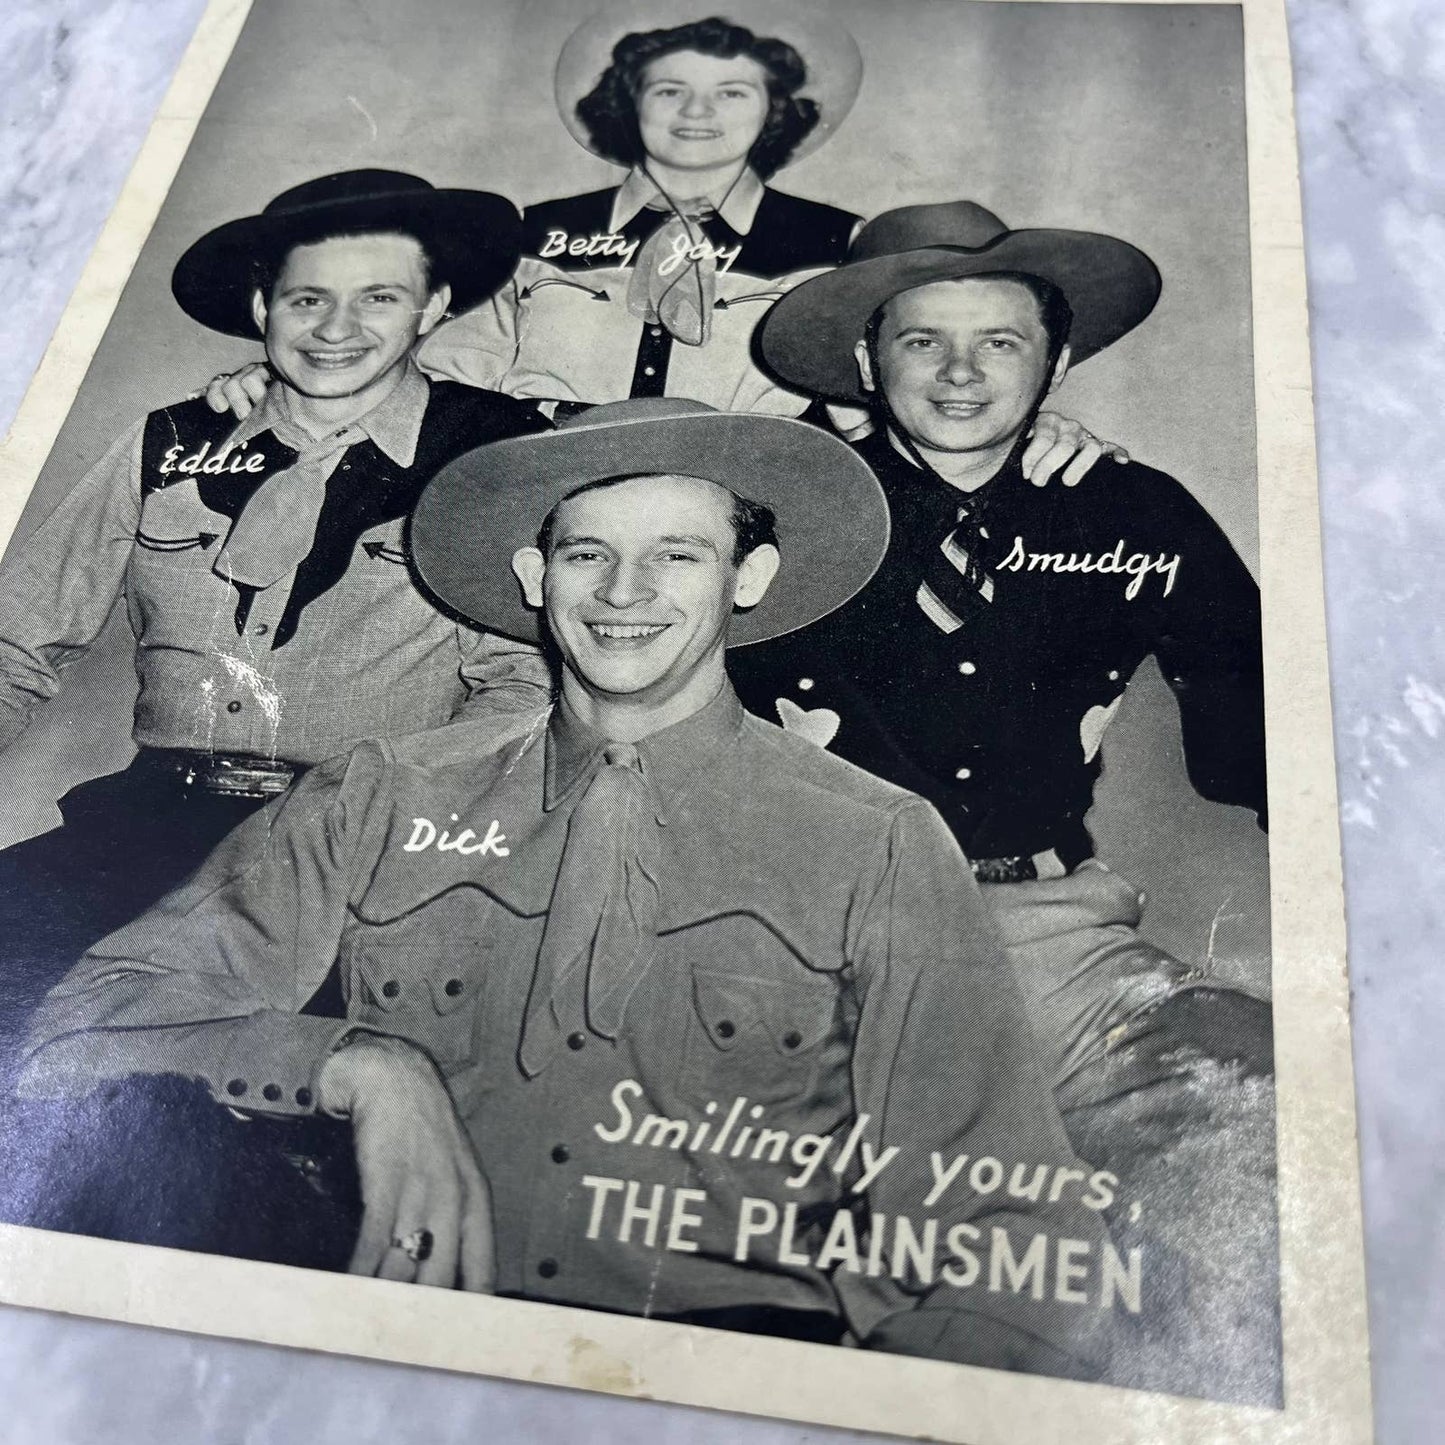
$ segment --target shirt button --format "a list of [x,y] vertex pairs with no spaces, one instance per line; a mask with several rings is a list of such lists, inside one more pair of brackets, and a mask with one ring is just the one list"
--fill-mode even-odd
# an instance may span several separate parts
[[791,1050],[799,1047],[802,1041],[802,1036],[797,1030],[791,1030],[784,1036],[782,1041],[785,1047]]
[[1116,669],[1110,669],[1107,675],[1109,680],[1116,681],[1120,679],[1120,672]]
[[644,368],[644,375],[651,377],[656,375],[656,368],[649,365]]
[[537,1271],[540,1276],[546,1279],[551,1279],[557,1275],[559,1268],[557,1261],[551,1258],[545,1258],[538,1263]]
[[281,1097],[282,1091],[279,1085],[272,1083],[268,1083],[262,1090],[264,1098],[271,1102],[277,1102]]
[[296,1089],[294,1097],[297,1105],[304,1108],[309,1107],[312,1103],[313,1097],[312,1092],[307,1088],[303,1087]]
[[232,714],[240,713],[242,706],[241,701],[233,700],[227,704],[227,711]]
[[957,770],[955,775],[957,779],[965,781],[971,778],[972,774],[972,770],[967,767],[962,767]]
[[963,661],[958,664],[958,671],[965,676],[971,676],[975,674],[977,670],[976,664],[971,661]]
[[728,1019],[723,1019],[718,1022],[715,1031],[720,1038],[728,1039],[734,1036],[736,1029],[734,1022]]
[[394,998],[398,996],[400,992],[400,985],[398,981],[394,980],[389,980],[383,983],[381,991],[384,997],[389,998]]
[[444,988],[445,993],[450,997],[457,997],[463,992],[463,984],[461,979],[453,978],[446,981]]
[[240,1097],[245,1095],[248,1090],[248,1085],[246,1081],[242,1079],[233,1079],[226,1084],[227,1092],[234,1097]]
[[815,685],[814,679],[808,677],[799,678],[798,685],[799,690],[804,691],[811,691]]
[[655,338],[660,338],[662,334],[662,327],[653,325],[648,328],[650,335]]
[[566,1145],[559,1143],[553,1147],[549,1154],[554,1163],[561,1164],[568,1162],[570,1158],[570,1151]]
[[586,1035],[579,1030],[568,1035],[566,1042],[569,1048],[574,1051],[579,1051],[585,1046],[586,1040]]
[[260,636],[264,636],[268,634],[270,630],[269,625],[264,623],[257,623],[252,630],[254,634]]

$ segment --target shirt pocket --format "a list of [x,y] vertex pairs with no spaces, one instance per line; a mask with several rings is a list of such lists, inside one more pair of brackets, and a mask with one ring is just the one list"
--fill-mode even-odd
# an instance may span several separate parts
[[825,978],[790,980],[753,974],[740,975],[699,968],[694,970],[690,1018],[683,1060],[683,1090],[699,1103],[744,1093],[753,1103],[777,1105],[817,1094],[821,1076],[834,1066],[833,1054],[841,1039],[840,1000],[836,983]]
[[349,1018],[383,1032],[410,1040],[426,1051],[446,1074],[474,1062],[476,1036],[490,974],[490,961],[494,946],[486,916],[491,905],[476,889],[456,889],[392,923],[362,926],[343,951],[342,966],[348,982]]

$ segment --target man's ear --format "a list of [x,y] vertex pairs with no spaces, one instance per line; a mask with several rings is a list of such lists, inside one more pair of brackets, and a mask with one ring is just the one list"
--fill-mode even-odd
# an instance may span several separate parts
[[863,391],[874,392],[876,388],[871,359],[866,341],[860,340],[853,349]]
[[529,607],[540,610],[544,604],[543,580],[547,562],[537,547],[524,547],[515,552],[511,560],[512,571],[521,585],[525,601]]
[[260,288],[253,288],[251,302],[251,312],[258,332],[265,338],[268,310],[266,301]]
[[746,609],[754,607],[763,599],[779,568],[781,560],[778,548],[771,544],[764,544],[755,548],[739,563],[734,599],[734,606]]
[[451,287],[447,284],[443,284],[431,293],[420,315],[418,335],[425,335],[436,326],[448,311],[451,300]]
[[1071,350],[1068,344],[1064,345],[1055,364],[1046,394],[1052,394],[1062,383],[1070,366],[1071,358]]

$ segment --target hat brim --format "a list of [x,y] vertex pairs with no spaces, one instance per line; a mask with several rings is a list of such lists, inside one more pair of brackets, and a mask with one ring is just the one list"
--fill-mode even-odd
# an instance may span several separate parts
[[1117,238],[1097,233],[1037,229],[1009,232],[992,246],[980,249],[928,247],[848,263],[795,287],[772,306],[760,325],[759,346],[768,365],[788,386],[838,401],[870,400],[861,385],[854,351],[875,311],[893,297],[926,284],[1000,272],[1033,274],[1059,287],[1075,315],[1069,341],[1072,364],[1079,364],[1121,338],[1151,314],[1161,292],[1161,278],[1152,261],[1139,249]]
[[540,637],[539,614],[526,605],[510,565],[515,551],[534,544],[544,519],[563,498],[591,482],[617,477],[672,474],[710,480],[774,510],[783,563],[765,597],[756,607],[734,614],[727,645],[740,646],[793,632],[834,611],[866,585],[882,561],[889,538],[889,513],[882,489],[866,463],[842,440],[810,424],[787,418],[734,413],[703,413],[561,429],[497,442],[473,450],[447,465],[426,487],[411,518],[410,551],[424,585],[451,610],[493,631],[532,642]]
[[719,6],[703,0],[615,0],[577,28],[562,47],[555,75],[555,98],[562,121],[579,146],[597,155],[587,128],[577,115],[577,103],[593,90],[612,61],[612,50],[624,36],[695,23],[716,15],[753,31],[755,35],[783,40],[801,55],[808,78],[797,94],[815,101],[819,111],[819,122],[788,157],[787,165],[794,163],[826,142],[850,112],[861,85],[864,61],[852,35],[822,5],[802,3],[779,4],[777,0],[744,0]]
[[451,286],[450,310],[458,315],[490,297],[514,273],[521,250],[521,221],[513,202],[489,192],[458,189],[429,190],[343,200],[271,215],[262,214],[234,220],[204,235],[183,254],[172,273],[172,291],[177,302],[191,318],[218,332],[254,339],[257,333],[251,307],[257,264],[278,264],[291,248],[334,236],[394,231],[416,237],[430,256],[434,281]]

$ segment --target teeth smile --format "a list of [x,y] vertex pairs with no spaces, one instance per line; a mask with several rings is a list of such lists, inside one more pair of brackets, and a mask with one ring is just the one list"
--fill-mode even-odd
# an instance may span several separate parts
[[620,639],[632,639],[657,635],[666,629],[666,624],[588,624],[593,631],[604,637]]
[[364,348],[350,351],[329,353],[319,353],[309,352],[305,353],[310,363],[322,365],[341,365],[353,362],[366,354]]

